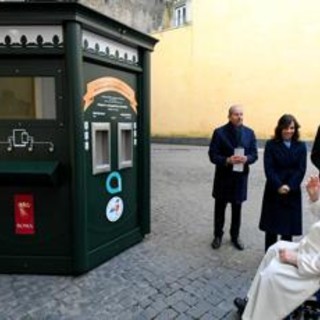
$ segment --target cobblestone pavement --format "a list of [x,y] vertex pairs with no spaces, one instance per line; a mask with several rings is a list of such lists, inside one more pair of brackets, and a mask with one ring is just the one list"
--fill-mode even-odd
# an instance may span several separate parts
[[[243,208],[242,238],[246,245],[246,250],[239,252],[231,246],[228,231],[230,214],[227,214],[225,235],[221,249],[217,251],[211,249],[213,219],[212,215],[213,201],[211,197],[212,180],[214,169],[208,160],[206,147],[152,144],[152,233],[142,242],[81,277],[13,275],[0,275],[0,319],[25,320],[38,319],[55,320],[59,319],[122,320],[174,319],[178,320],[197,319],[206,320],[225,319],[232,320],[238,318],[232,303],[235,296],[243,296],[247,291],[250,281],[263,254],[264,235],[257,227],[260,212],[261,200],[264,178],[262,167],[262,150],[259,154],[261,159],[252,167],[249,184],[249,198]],[[308,213],[306,209],[304,227],[306,231],[310,223]],[[308,162],[308,173],[317,171]]]

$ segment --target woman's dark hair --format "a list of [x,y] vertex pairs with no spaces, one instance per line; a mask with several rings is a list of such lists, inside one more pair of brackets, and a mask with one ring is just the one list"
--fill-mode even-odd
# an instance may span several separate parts
[[275,129],[274,138],[275,140],[280,141],[282,140],[282,130],[288,128],[291,124],[293,121],[295,128],[295,130],[293,135],[292,138],[293,141],[298,141],[300,137],[299,129],[300,127],[299,123],[297,121],[293,115],[287,114],[283,114],[278,121],[277,126]]

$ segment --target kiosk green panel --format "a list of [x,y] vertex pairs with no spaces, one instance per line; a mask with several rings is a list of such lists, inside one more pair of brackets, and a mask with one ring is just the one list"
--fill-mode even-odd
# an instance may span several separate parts
[[86,155],[85,161],[86,183],[88,187],[88,200],[87,204],[88,220],[88,245],[91,263],[101,260],[106,255],[114,255],[121,246],[127,246],[142,239],[137,208],[138,194],[137,178],[138,170],[137,143],[138,139],[137,116],[137,74],[91,63],[84,62],[84,77],[87,90],[84,97],[85,102],[84,109],[84,134],[88,141],[85,147]]
[[[143,239],[144,235],[150,232],[150,136],[149,58],[157,40],[75,2],[2,2],[0,6],[0,273],[82,274]],[[23,13],[18,19],[16,14],[18,10]]]

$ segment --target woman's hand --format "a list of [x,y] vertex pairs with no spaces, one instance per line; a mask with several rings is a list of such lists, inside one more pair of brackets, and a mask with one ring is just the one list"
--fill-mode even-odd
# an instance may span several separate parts
[[316,202],[319,198],[320,188],[320,184],[319,177],[315,175],[310,177],[309,178],[306,185],[306,189],[308,193],[309,197],[312,202]]
[[290,190],[290,187],[287,185],[283,185],[278,189],[278,193],[281,194],[288,194]]
[[279,249],[279,258],[282,263],[284,263],[292,265],[297,267],[297,252],[287,249]]

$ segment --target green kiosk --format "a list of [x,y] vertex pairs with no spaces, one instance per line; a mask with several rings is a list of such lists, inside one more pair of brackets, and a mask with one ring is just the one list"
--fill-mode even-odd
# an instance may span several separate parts
[[150,56],[156,40],[76,2],[1,2],[0,7],[0,273],[82,274],[143,239],[144,235],[150,232]]

